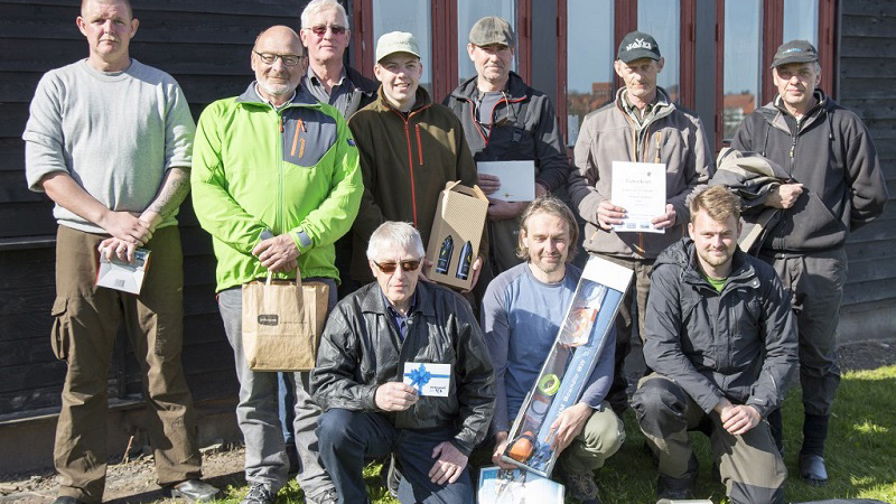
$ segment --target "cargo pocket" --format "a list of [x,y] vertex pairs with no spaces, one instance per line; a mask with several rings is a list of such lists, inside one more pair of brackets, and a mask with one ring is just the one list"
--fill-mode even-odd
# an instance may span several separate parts
[[70,326],[69,314],[67,310],[68,300],[64,297],[57,297],[54,302],[51,313],[54,318],[51,333],[51,344],[54,355],[61,361],[66,361],[68,357],[70,337],[69,338]]

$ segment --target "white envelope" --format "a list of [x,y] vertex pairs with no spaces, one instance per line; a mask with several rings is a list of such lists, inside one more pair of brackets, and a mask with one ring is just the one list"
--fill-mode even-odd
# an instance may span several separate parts
[[451,364],[423,363],[419,363],[407,362],[404,366],[403,382],[414,388],[420,396],[427,396],[448,397],[450,388]]
[[477,173],[492,175],[500,179],[501,185],[497,191],[487,196],[491,198],[510,202],[531,201],[535,199],[535,166],[533,160],[519,160],[515,161],[483,161],[477,162]]
[[106,259],[105,255],[100,255],[99,269],[97,275],[96,286],[104,287],[139,295],[149,265],[150,251],[145,249],[137,248],[134,253],[134,260],[130,263],[122,261],[113,255],[111,260]]

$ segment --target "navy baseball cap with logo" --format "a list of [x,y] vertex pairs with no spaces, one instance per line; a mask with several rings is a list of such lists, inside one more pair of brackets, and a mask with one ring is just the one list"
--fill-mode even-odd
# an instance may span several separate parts
[[773,68],[792,63],[809,63],[818,61],[818,54],[816,48],[809,42],[805,40],[792,40],[779,46],[773,60],[771,67]]
[[646,33],[638,31],[629,32],[622,40],[617,51],[617,59],[625,63],[629,63],[636,60],[644,58],[648,58],[659,61],[661,57],[660,51],[655,39],[650,35]]

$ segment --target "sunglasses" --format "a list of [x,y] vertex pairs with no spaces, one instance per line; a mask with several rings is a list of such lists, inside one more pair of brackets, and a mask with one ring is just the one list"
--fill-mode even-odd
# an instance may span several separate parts
[[375,261],[371,261],[384,273],[389,274],[394,273],[399,265],[400,264],[402,271],[409,272],[416,271],[420,267],[421,261],[419,260],[406,260],[399,263],[393,262],[389,262],[379,263]]
[[320,25],[309,28],[313,33],[319,37],[323,37],[327,32],[328,29],[335,35],[339,36],[345,34],[347,30],[346,27],[341,26],[337,25]]

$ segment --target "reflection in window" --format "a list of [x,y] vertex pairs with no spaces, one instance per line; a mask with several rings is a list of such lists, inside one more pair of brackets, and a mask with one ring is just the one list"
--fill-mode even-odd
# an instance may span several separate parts
[[764,75],[761,60],[761,0],[726,0],[724,11],[725,17],[723,111],[723,140],[730,140],[744,117],[753,111],[757,106],[761,106],[759,92]]
[[601,105],[613,99],[613,82],[614,76],[613,63],[615,51],[613,36],[614,17],[612,0],[568,0],[567,9],[567,117],[569,146],[574,145],[584,116]]
[[[475,75],[475,69],[467,51],[470,30],[477,20],[487,16],[496,16],[507,20],[513,27],[516,34],[517,29],[516,24],[517,17],[515,6],[515,0],[458,0],[458,25],[457,29],[458,55],[458,80],[462,82]],[[518,61],[515,56],[512,70],[518,71]],[[515,47],[515,55],[518,54],[518,33],[517,35],[517,47]]]
[[787,0],[784,4],[783,29],[783,41],[785,42],[796,39],[800,39],[807,40],[817,47],[818,43],[819,4],[818,0]]
[[656,40],[665,62],[664,67],[658,78],[658,85],[667,91],[672,101],[679,101],[680,53],[680,3],[666,0],[638,0],[638,30],[652,35]]
[[433,63],[431,47],[431,21],[430,2],[422,2],[415,0],[377,0],[373,5],[373,43],[376,44],[380,36],[391,31],[403,31],[412,33],[418,41],[422,58],[423,74],[419,84],[424,87],[432,94],[432,67]]

